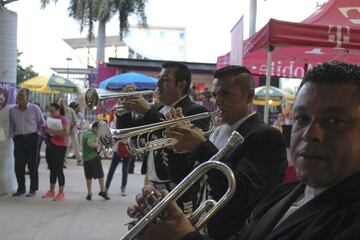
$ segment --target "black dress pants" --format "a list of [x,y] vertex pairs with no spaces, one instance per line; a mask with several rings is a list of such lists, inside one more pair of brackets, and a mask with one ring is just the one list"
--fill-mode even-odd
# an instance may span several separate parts
[[18,135],[13,138],[14,144],[15,169],[15,172],[18,184],[18,187],[17,191],[26,191],[25,180],[25,169],[27,163],[29,168],[30,174],[30,191],[38,191],[38,163],[39,159],[37,154],[38,150],[39,137],[37,133],[31,133],[33,134]]

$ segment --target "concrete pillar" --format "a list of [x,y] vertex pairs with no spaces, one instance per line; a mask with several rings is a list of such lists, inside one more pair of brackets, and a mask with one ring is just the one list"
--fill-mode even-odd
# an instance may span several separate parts
[[0,6],[0,196],[13,191],[14,170],[13,149],[13,144],[12,139],[9,139],[9,108],[15,104],[16,84],[17,51],[17,14]]
[[256,31],[256,26],[257,10],[257,0],[250,0],[250,12],[249,29],[249,37],[251,37]]

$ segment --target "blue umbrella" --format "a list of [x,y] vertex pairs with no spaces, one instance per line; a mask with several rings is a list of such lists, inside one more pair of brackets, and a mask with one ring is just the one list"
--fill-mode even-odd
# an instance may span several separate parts
[[108,84],[111,79],[112,78],[107,78],[109,79],[103,80],[103,81],[99,83],[99,88],[104,89],[106,89]]
[[136,90],[155,90],[157,86],[157,79],[154,78],[146,75],[132,72],[130,73],[125,73],[117,75],[105,80],[105,81],[102,82],[108,81],[107,84],[106,88],[110,90],[121,90],[126,86],[131,84],[136,86]]

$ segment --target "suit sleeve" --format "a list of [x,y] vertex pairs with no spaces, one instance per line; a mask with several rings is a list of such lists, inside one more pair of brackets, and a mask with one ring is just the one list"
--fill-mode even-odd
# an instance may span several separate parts
[[146,114],[139,118],[133,118],[131,112],[124,113],[117,115],[116,126],[118,128],[127,128],[145,125],[148,124],[159,122],[165,119],[164,115],[160,113],[157,111],[158,105],[153,105]]
[[[223,162],[229,166],[234,172],[236,183],[236,189],[234,194],[230,200],[208,223],[210,236],[219,239],[223,238],[226,239],[237,232],[256,205],[267,192],[275,185],[282,181],[285,168],[287,164],[286,157],[286,152],[284,139],[279,131],[264,124],[256,125],[245,137],[245,142],[232,151],[233,152],[224,158]],[[208,177],[207,182],[210,188],[210,193],[214,200],[218,201],[228,189],[228,182],[224,174],[217,170],[211,170],[207,173]],[[208,143],[208,147],[213,146]]]
[[[193,121],[192,124],[197,127],[204,131],[208,131],[209,127],[210,119],[208,118],[203,118],[205,119],[196,120],[198,121]],[[196,107],[192,108],[187,115],[188,116],[189,116],[201,113],[207,112],[207,109],[204,107],[196,104]]]
[[[268,129],[264,131],[260,131],[245,141],[244,145],[239,146],[239,151],[235,151],[229,160],[225,162],[227,164],[232,168],[235,175],[237,185],[235,194],[225,208],[240,210],[248,208],[252,209],[262,196],[274,186],[282,181],[285,168],[287,167],[285,143],[281,133],[273,129]],[[224,175],[218,171],[211,171],[209,174],[209,183],[213,190],[213,195],[214,199],[220,199],[228,187],[226,179]],[[238,155],[244,156],[237,160]]]
[[211,142],[208,140],[204,143],[200,144],[200,145],[192,155],[191,157],[192,159],[201,163],[208,161],[211,157],[215,155],[218,151],[217,147]]

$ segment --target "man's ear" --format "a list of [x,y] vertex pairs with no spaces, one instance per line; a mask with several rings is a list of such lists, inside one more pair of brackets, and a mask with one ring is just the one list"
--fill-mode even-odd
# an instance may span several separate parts
[[249,93],[248,96],[247,102],[250,103],[252,103],[254,98],[255,92],[254,93],[254,88],[251,88],[248,93]]
[[181,91],[181,93],[183,93],[186,86],[186,81],[184,80],[177,82],[177,85],[178,89],[182,90]]

